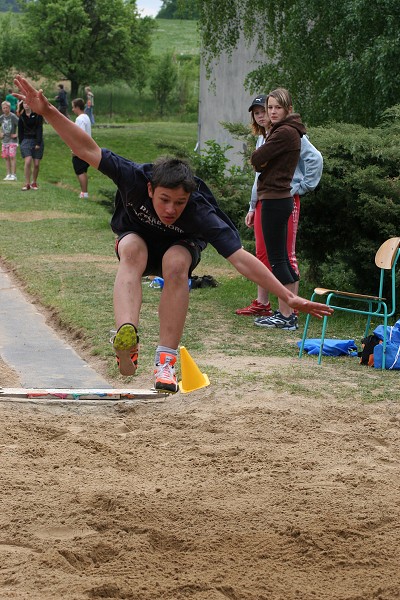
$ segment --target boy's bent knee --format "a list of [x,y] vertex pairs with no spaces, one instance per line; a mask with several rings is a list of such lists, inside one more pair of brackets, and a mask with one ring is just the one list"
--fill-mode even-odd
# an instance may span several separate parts
[[170,250],[164,255],[162,263],[162,269],[164,278],[184,279],[188,278],[189,271],[192,261],[191,253],[184,247],[180,246]]
[[131,257],[134,257],[138,255],[138,253],[143,253],[147,255],[147,247],[143,239],[133,233],[129,233],[118,240],[115,248],[118,258],[123,259],[121,258],[128,259]]
[[130,234],[121,239],[116,246],[116,254],[120,262],[120,266],[127,266],[133,270],[137,270],[140,272],[144,272],[147,263],[148,255],[147,247],[144,241],[138,236]]

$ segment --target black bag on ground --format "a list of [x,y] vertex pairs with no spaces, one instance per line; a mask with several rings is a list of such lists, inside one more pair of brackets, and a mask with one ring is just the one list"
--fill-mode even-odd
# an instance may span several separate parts
[[218,282],[210,275],[205,275],[200,277],[198,276],[192,276],[191,279],[191,289],[194,289],[210,287],[216,287],[218,286]]
[[374,366],[374,348],[377,344],[381,342],[381,341],[375,334],[371,334],[361,340],[362,347],[362,351],[358,353],[360,360],[360,364],[370,366]]

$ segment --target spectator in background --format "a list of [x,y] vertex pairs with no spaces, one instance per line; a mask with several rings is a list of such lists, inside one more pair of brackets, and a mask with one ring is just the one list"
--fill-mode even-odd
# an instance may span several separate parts
[[[257,197],[261,202],[261,224],[268,257],[274,275],[289,291],[295,294],[298,287],[299,275],[297,270],[290,260],[287,246],[288,238],[288,223],[294,208],[294,200],[292,194],[292,181],[300,158],[301,140],[306,131],[299,114],[293,112],[292,100],[288,91],[284,88],[278,88],[268,94],[266,100],[267,117],[271,125],[264,143],[254,151],[251,157],[251,163],[259,174],[257,182]],[[297,315],[284,299],[279,298],[279,309],[271,316],[261,316],[255,319],[255,325],[294,331],[298,328]]]
[[58,93],[55,97],[54,99],[57,103],[59,112],[60,112],[67,117],[68,117],[68,101],[67,94],[64,88],[64,84],[58,84],[58,89],[59,89]]
[[[87,172],[89,167],[88,163],[77,156],[73,153],[72,160],[73,166],[75,173],[77,176],[81,187],[80,198],[88,198],[88,177]],[[86,132],[91,137],[91,124],[89,116],[85,112],[85,106],[83,98],[78,98],[72,101],[72,111],[77,117],[75,121],[75,124]]]
[[18,117],[11,112],[10,102],[6,101],[2,101],[2,111],[3,113],[0,117],[0,123],[1,129],[0,136],[2,140],[2,158],[4,158],[6,162],[6,167],[7,173],[4,179],[6,181],[17,181],[16,170],[16,155],[18,143],[17,135],[18,121]]
[[[27,102],[23,101],[23,109],[20,113],[18,124],[18,137],[20,145],[21,156],[24,160],[24,168],[25,184],[21,191],[38,190],[37,180],[39,172],[40,160],[42,159],[44,150],[43,133],[43,117],[33,112]],[[33,166],[33,171],[32,184],[31,182],[32,164]]]
[[92,91],[91,90],[90,86],[85,86],[86,99],[85,112],[88,117],[89,117],[91,125],[95,125],[94,112],[94,95]]
[[[323,159],[321,154],[311,143],[305,133],[301,139],[300,157],[291,184],[291,194],[294,200],[294,206],[288,222],[287,248],[289,260],[294,270],[299,274],[298,264],[296,254],[296,243],[297,231],[300,213],[300,198],[317,187],[321,177],[323,168]],[[251,199],[248,213],[244,221],[248,227],[254,227],[254,231],[256,246],[256,255],[271,271],[271,266],[269,262],[265,245],[261,222],[261,207],[262,203],[258,201],[257,192],[257,180],[260,173],[256,173],[251,195]],[[251,114],[251,126],[253,134],[257,136],[256,150],[265,143],[271,126],[265,107],[267,96],[260,93],[253,101],[248,110]],[[258,288],[257,299],[252,301],[250,305],[242,309],[236,310],[236,314],[258,317],[272,316],[273,314],[269,300],[268,290]],[[257,319],[257,325],[262,325],[263,319]],[[294,291],[298,294],[298,281]]]
[[5,100],[9,102],[11,112],[15,114],[17,109],[18,100],[17,99],[13,94],[13,90],[10,88],[9,90],[8,88],[8,93],[6,96]]

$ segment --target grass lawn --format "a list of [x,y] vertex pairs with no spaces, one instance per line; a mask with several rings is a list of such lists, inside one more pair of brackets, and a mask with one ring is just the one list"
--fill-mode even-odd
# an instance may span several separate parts
[[175,53],[191,56],[198,56],[200,49],[200,37],[196,21],[190,20],[164,19],[156,19],[157,29],[153,35],[152,48],[152,54],[159,55],[165,53],[166,49]]
[[[4,160],[0,178],[1,191],[0,208],[1,231],[0,242],[0,256],[24,285],[28,293],[56,316],[59,326],[74,333],[80,344],[107,362],[109,377],[117,379],[118,375],[109,343],[109,330],[113,327],[112,292],[117,263],[113,250],[114,236],[109,226],[111,214],[109,196],[115,191],[113,182],[91,168],[89,172],[89,201],[78,199],[79,187],[72,169],[70,151],[50,128],[45,128],[45,154],[41,164],[38,192],[22,192],[23,176],[22,160],[18,157],[18,182],[3,182]],[[255,286],[236,273],[230,265],[209,246],[195,274],[212,274],[220,283],[219,287],[192,291],[189,312],[182,342],[189,350],[207,358],[208,347],[228,358],[244,353],[248,356],[296,357],[304,316],[300,316],[299,332],[268,331],[254,327],[252,318],[236,317],[234,310],[248,303],[256,295]],[[196,124],[147,123],[118,128],[94,128],[94,136],[99,144],[140,162],[150,161],[160,154],[153,141],[163,138],[194,146],[196,139]],[[397,374],[361,369],[357,359],[325,359],[323,363],[332,367],[326,385],[333,386],[339,398],[349,387],[342,388],[351,374],[357,394],[368,393],[371,387],[376,387],[378,398],[397,393]],[[143,283],[144,296],[140,327],[142,341],[141,362],[151,364],[158,335],[157,312],[159,291]],[[363,332],[363,322],[338,313],[329,325],[327,337],[354,339],[359,346]],[[306,356],[291,373],[284,372],[272,381],[264,374],[269,384],[288,391],[302,389],[304,393],[315,393],[315,384],[304,383],[301,367],[304,361],[317,360]],[[302,282],[301,294],[309,298],[312,285]],[[324,386],[320,378],[326,372],[315,367],[315,378]],[[311,337],[319,337],[320,331],[314,323],[310,331]],[[242,373],[241,379],[251,381],[252,375]],[[208,373],[213,373],[214,366],[210,363]],[[385,383],[376,385],[382,379]]]

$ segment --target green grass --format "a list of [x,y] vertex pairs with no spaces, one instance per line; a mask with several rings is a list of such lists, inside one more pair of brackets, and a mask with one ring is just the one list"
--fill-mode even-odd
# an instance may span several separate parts
[[[167,49],[181,55],[192,56],[198,56],[200,51],[200,37],[197,25],[197,21],[191,20],[163,19],[155,19],[157,27],[153,35],[152,46],[152,53],[156,56],[164,54]],[[22,14],[17,13],[11,13],[12,22],[18,22]],[[0,13],[0,23],[9,13]]]
[[[50,128],[45,127],[45,154],[41,164],[38,192],[22,192],[22,160],[18,157],[18,183],[3,182],[4,164],[0,174],[0,218],[1,222],[0,255],[24,285],[27,292],[41,304],[51,310],[59,325],[79,339],[79,345],[107,362],[110,378],[118,379],[114,359],[108,342],[109,330],[114,327],[112,293],[117,264],[113,249],[114,236],[110,228],[110,194],[115,191],[114,183],[91,168],[89,172],[90,201],[78,200],[79,187],[72,169],[70,151]],[[227,366],[230,358],[245,355],[257,359],[261,357],[296,358],[301,331],[295,332],[271,331],[254,327],[252,318],[239,318],[234,313],[235,309],[248,303],[256,294],[255,285],[236,273],[230,264],[209,247],[205,252],[196,274],[212,274],[220,282],[218,287],[192,291],[189,310],[182,342],[189,350],[204,358],[208,373],[223,386],[251,385],[254,381],[277,392],[324,397],[329,389],[339,400],[350,393],[366,400],[378,400],[397,397],[398,374],[360,368],[357,359],[336,359],[324,358],[322,367],[316,367],[316,357],[305,357],[291,370],[284,361],[280,372],[266,370],[255,375],[244,370],[227,378],[209,356],[212,352],[226,357]],[[94,135],[99,144],[140,162],[153,160],[159,153],[155,141],[163,137],[171,141],[194,145],[196,138],[196,124],[157,123],[144,125],[130,125],[124,128],[95,128]],[[142,338],[141,364],[150,366],[158,336],[157,309],[160,291],[144,284],[140,330]],[[351,338],[359,344],[365,327],[359,319],[338,313],[329,323],[327,337]],[[309,336],[320,337],[320,323],[314,319]],[[312,285],[302,282],[301,294],[309,298]],[[300,327],[304,322],[304,315],[300,316]]]
[[153,36],[152,48],[152,52],[155,56],[164,54],[167,49],[177,54],[189,56],[198,56],[200,49],[200,37],[196,21],[190,20],[156,19],[157,29]]

